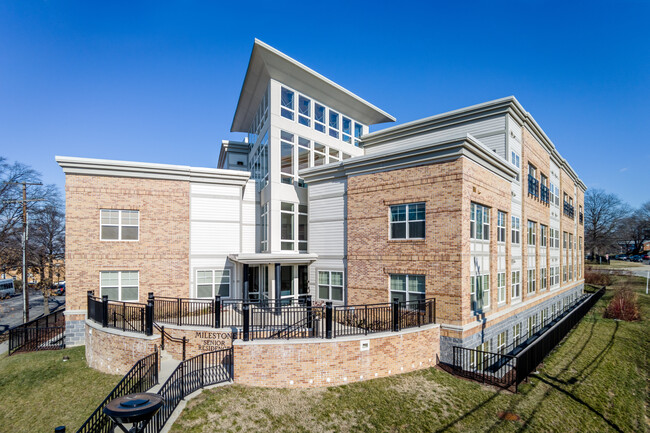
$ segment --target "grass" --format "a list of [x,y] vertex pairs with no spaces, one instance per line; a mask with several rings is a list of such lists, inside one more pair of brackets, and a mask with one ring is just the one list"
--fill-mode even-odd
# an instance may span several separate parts
[[[234,385],[207,390],[191,401],[173,426],[172,432],[254,431],[259,432],[283,431],[294,432],[400,431],[431,432],[497,431],[566,432],[647,432],[649,428],[647,380],[649,375],[648,354],[650,350],[650,298],[644,294],[644,279],[630,276],[616,276],[615,286],[628,281],[639,294],[643,319],[638,322],[620,322],[603,318],[602,313],[613,293],[611,289],[546,360],[539,373],[531,378],[530,383],[522,385],[517,395],[459,379],[437,369],[432,369],[326,389],[292,390],[267,389]],[[516,422],[499,419],[499,412],[512,412],[520,418]]]
[[639,267],[643,266],[643,263],[624,261],[611,259],[609,265],[605,264],[601,264],[597,261],[586,261],[585,264],[586,267],[590,267],[594,269],[621,269]]
[[[68,431],[75,432],[113,388],[122,377],[104,374],[88,367],[85,358],[84,346],[56,351],[49,351],[15,354],[9,357],[5,355],[0,357],[0,431],[17,433],[40,432],[52,432],[56,426],[65,425]],[[70,360],[63,362],[63,356],[68,356]]]

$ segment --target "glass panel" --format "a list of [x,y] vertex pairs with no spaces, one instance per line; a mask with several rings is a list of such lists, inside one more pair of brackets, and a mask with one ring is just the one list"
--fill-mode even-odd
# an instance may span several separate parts
[[122,240],[138,240],[138,227],[136,226],[129,226],[125,227],[122,227]]
[[401,205],[397,206],[391,206],[391,222],[402,221],[406,221],[406,205]]
[[321,123],[325,123],[325,107],[316,103],[315,102],[314,109],[314,117],[316,121]]
[[138,287],[123,287],[122,290],[122,301],[137,301],[138,299]]
[[138,219],[139,211],[130,211],[124,210],[126,211],[122,211],[122,224],[125,225],[138,225]]
[[391,291],[391,297],[390,299],[391,303],[394,299],[398,298],[396,299],[400,302],[405,302],[406,300],[406,293],[402,292],[395,292]]
[[299,98],[298,106],[299,114],[309,117],[310,117],[310,100],[300,95]]
[[425,275],[410,275],[408,279],[408,292],[416,292],[425,293]]
[[317,152],[314,152],[314,166],[319,166],[324,164],[326,159],[325,155]]
[[405,239],[406,237],[406,223],[391,223],[391,237],[394,239]]
[[406,275],[391,275],[390,280],[390,285],[391,291],[397,290],[400,291],[406,291]]
[[213,280],[212,279],[212,271],[198,271],[197,274],[197,284],[211,284]]
[[306,205],[300,205],[299,204],[298,209],[300,213],[305,213],[305,215],[308,211],[308,206]]
[[351,155],[344,153],[342,153],[342,158],[343,160],[348,159],[352,156]]
[[332,286],[332,300],[341,301],[343,300],[343,287],[341,286]]
[[411,204],[413,205],[409,205],[409,219],[412,220],[424,220],[425,218],[425,205],[423,204]]
[[294,294],[294,278],[293,266],[281,266],[281,280],[280,284],[281,292],[281,296],[289,296]]
[[118,287],[102,287],[101,290],[101,296],[107,295],[109,300],[114,301],[118,301]]
[[330,110],[329,115],[329,127],[338,130],[339,126],[339,117],[338,113],[334,112],[335,111]]
[[138,271],[123,271],[121,274],[121,285],[124,286],[137,286],[138,284]]
[[351,134],[351,120],[345,117],[342,117],[342,132],[346,134]]
[[363,130],[363,126],[360,124],[355,122],[354,127],[354,134],[355,138],[360,138],[362,134]]
[[305,241],[307,240],[307,235],[308,219],[307,215],[301,215],[303,214],[299,215],[299,225],[298,229],[299,233],[298,240]]
[[281,242],[281,250],[292,250],[294,249],[293,244],[294,246],[293,242]]
[[419,221],[417,222],[409,222],[409,238],[424,238],[425,236],[425,222],[423,221]]
[[331,283],[332,285],[341,286],[343,285],[343,273],[341,272],[331,272]]
[[293,174],[293,144],[282,141],[281,144],[281,172],[288,174]]
[[294,210],[294,204],[292,203],[282,202],[281,205],[281,209],[282,211],[286,211],[293,212]]
[[339,160],[339,151],[335,149],[331,148],[329,149],[330,161],[333,157],[334,158],[337,160]]
[[112,224],[116,225],[119,224],[119,211],[117,210],[101,210],[101,224]]
[[230,286],[229,282],[223,282],[215,287],[219,288],[218,289],[217,292],[219,296],[226,297],[230,297]]
[[118,272],[116,271],[104,271],[100,272],[100,286],[104,287],[105,286],[118,286]]
[[298,167],[299,171],[300,169],[309,168],[310,158],[310,149],[299,146],[298,149]]
[[207,284],[203,285],[197,285],[197,297],[202,298],[211,298],[212,296],[212,285],[210,284]]
[[281,93],[281,104],[282,106],[287,108],[293,110],[294,100],[294,92],[283,87],[282,86]]
[[300,265],[298,267],[298,294],[309,294],[308,277],[308,266]]
[[318,152],[325,153],[326,153],[327,149],[326,146],[323,145],[318,143],[314,143],[314,150]]
[[329,285],[329,272],[319,271],[319,284]]
[[101,229],[101,239],[106,240],[116,240],[120,237],[118,235],[119,233],[119,227],[117,226],[102,226]]
[[285,141],[294,142],[294,134],[284,131],[281,131],[281,139]]
[[318,292],[318,297],[321,299],[329,299],[329,286],[325,285],[326,286],[319,285]]

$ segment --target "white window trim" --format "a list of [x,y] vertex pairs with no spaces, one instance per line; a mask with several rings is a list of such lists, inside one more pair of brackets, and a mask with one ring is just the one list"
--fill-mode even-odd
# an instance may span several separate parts
[[[388,300],[393,303],[393,298],[391,295],[392,292],[404,293],[406,302],[413,302],[414,300],[409,299],[409,294],[413,293],[414,294],[422,296],[423,294],[426,300],[426,275],[422,274],[399,274],[395,273],[393,274],[389,274],[388,284],[389,284],[388,290],[390,299]],[[408,290],[409,284],[409,278],[412,277],[424,277],[425,287],[424,286],[425,292],[413,292]],[[392,290],[391,280],[393,276],[405,276],[405,291],[397,290]]]
[[[389,219],[389,240],[422,240],[426,239],[426,202],[414,202],[412,203],[405,203],[390,205],[388,210],[389,214],[388,221]],[[409,220],[409,206],[420,204],[424,206],[425,215],[424,219]],[[410,228],[409,227],[409,222],[420,222],[420,221],[424,222],[424,237],[410,237],[409,232]],[[406,206],[406,221],[392,221],[392,209],[397,206]],[[392,234],[392,224],[401,224],[405,224],[406,230],[404,238],[394,238]]]
[[[331,270],[327,269],[323,270],[319,269],[317,272],[316,291],[317,299],[328,301],[337,302],[345,302],[346,297],[345,288],[345,274],[343,270]],[[341,289],[342,296],[342,300],[337,300],[332,298],[332,286],[333,288],[332,279],[332,272],[341,273],[342,279]],[[320,286],[328,286],[328,298],[324,298],[320,297]],[[326,285],[320,283],[320,272],[324,273],[328,273],[328,284]],[[335,284],[334,287],[338,287]]]
[[[514,270],[512,271],[511,272],[510,278],[511,288],[511,303],[520,302],[522,297],[521,282],[521,270]],[[512,278],[514,273],[517,273],[518,277],[517,279],[517,283],[513,283],[513,279]],[[518,286],[518,294],[517,296],[513,296],[514,288],[516,286]]]
[[[140,239],[140,213],[139,209],[117,209],[101,208],[99,211],[100,226],[99,235],[99,240],[103,242],[138,242]],[[102,226],[116,226],[113,224],[102,224],[101,213],[103,210],[112,211],[118,211],[118,239],[102,239]],[[125,224],[122,224],[122,211],[133,212],[137,212],[138,221],[137,226]],[[122,227],[137,227],[137,231],[138,235],[137,239],[122,239]]]
[[[194,274],[195,279],[194,282],[194,294],[197,299],[214,299],[216,295],[216,286],[214,272],[228,272],[229,281],[228,284],[228,296],[222,296],[222,299],[228,299],[232,298],[233,290],[233,273],[232,268],[228,267],[220,268],[209,267],[205,268],[196,268]],[[209,297],[199,297],[198,292],[198,273],[202,271],[212,271],[212,295]]]
[[[498,211],[497,214],[497,242],[500,244],[505,244],[508,238],[507,233],[507,229],[508,215],[506,212]],[[503,215],[503,225],[500,225],[499,218],[500,215]],[[501,233],[501,229],[503,233],[503,240],[499,240],[499,234]]]
[[[498,301],[498,305],[506,304],[507,299],[507,286],[506,282],[507,280],[505,271],[497,272],[497,287]],[[503,292],[503,299],[501,299],[501,295]]]
[[[99,272],[99,289],[100,297],[103,295],[102,292],[101,276],[102,272],[118,272],[118,297],[117,302],[135,303],[139,303],[139,286],[140,288],[139,279],[139,270],[130,270],[127,269],[123,270],[104,270]],[[138,294],[137,298],[134,300],[122,300],[122,291],[123,287],[135,287],[133,286],[122,286],[122,272],[136,272],[138,280],[137,284]],[[114,287],[113,285],[109,287]]]
[[[471,308],[473,312],[479,314],[488,311],[490,307],[490,274],[479,274],[470,276],[470,298]],[[476,285],[479,279],[482,281],[481,285],[483,304],[482,308],[478,309],[474,309],[474,305],[472,303],[472,299],[476,298]],[[485,282],[487,282],[487,290],[485,287]]]
[[[490,212],[491,208],[480,204],[479,203],[471,202],[470,217],[470,239],[474,242],[480,242],[489,243],[490,239],[490,232],[491,216]],[[480,238],[476,237],[478,232],[477,228],[478,228],[479,223],[476,219],[476,214],[479,207],[482,209],[481,213],[484,221],[480,222],[481,228],[482,237]],[[474,234],[472,237],[472,231],[471,229],[473,223],[474,229]],[[471,209],[474,209],[474,215],[472,216]]]

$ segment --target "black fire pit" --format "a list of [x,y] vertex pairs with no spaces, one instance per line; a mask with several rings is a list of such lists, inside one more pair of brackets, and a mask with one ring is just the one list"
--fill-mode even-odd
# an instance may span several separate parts
[[[104,407],[103,412],[115,422],[118,427],[126,433],[142,433],[152,418],[160,409],[164,403],[164,399],[160,395],[151,393],[136,393],[117,398],[111,401]],[[127,430],[124,424],[132,424],[131,430]]]

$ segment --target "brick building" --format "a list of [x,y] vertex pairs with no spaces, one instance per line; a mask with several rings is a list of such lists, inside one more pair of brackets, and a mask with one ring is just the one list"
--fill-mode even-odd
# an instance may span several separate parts
[[230,131],[247,133],[243,141],[223,141],[217,169],[66,157],[56,157],[66,175],[66,256],[68,299],[66,318],[72,344],[84,340],[85,291],[92,290],[116,300],[144,302],[148,291],[160,296],[201,298],[288,299],[310,293],[315,300],[349,305],[436,297],[442,360],[447,359],[452,345],[499,350],[582,292],[583,196],[586,188],[537,123],[512,96],[370,133],[368,126],[396,120],[392,116],[266,44],[256,40]]

